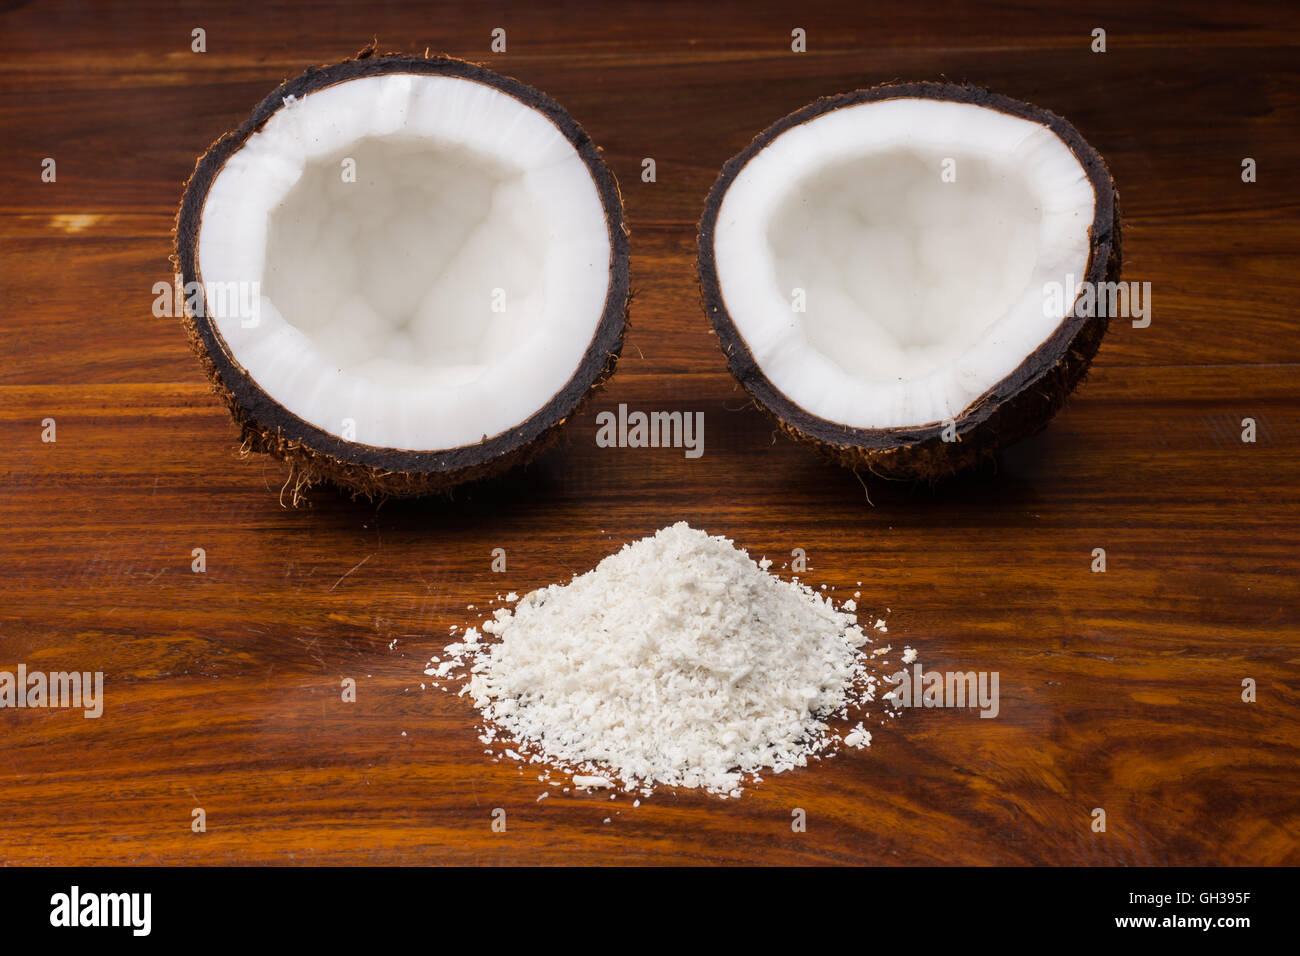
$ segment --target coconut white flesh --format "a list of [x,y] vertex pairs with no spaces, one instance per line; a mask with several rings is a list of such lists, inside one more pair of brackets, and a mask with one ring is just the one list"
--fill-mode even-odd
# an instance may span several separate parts
[[[550,119],[506,93],[476,81],[447,76],[390,74],[356,79],[313,92],[277,112],[228,160],[207,193],[198,242],[199,271],[204,285],[243,283],[245,308],[209,306],[231,353],[264,391],[296,415],[330,433],[370,445],[410,450],[440,450],[476,443],[526,421],[564,387],[580,364],[602,317],[610,278],[611,244],[603,206],[587,165]],[[355,183],[344,175],[354,160]]]
[[[726,310],[768,379],[795,404],[826,420],[859,428],[907,427],[954,419],[1047,339],[1067,313],[1086,274],[1095,196],[1086,172],[1069,147],[1046,126],[968,103],[902,98],[865,103],[825,113],[778,135],[740,170],[721,202],[713,241],[717,273]],[[1058,297],[1064,307],[1053,308],[1045,284],[1066,282],[1069,275],[1075,284]],[[955,170],[955,181],[944,181],[944,170]]]

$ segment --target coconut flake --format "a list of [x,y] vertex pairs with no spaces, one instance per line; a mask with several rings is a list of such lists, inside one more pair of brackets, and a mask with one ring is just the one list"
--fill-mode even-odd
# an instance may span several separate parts
[[[499,609],[484,630],[496,640],[479,642],[475,628],[467,629],[463,643],[447,646],[446,653],[469,672],[464,689],[489,724],[519,749],[504,752],[511,760],[538,759],[573,771],[573,785],[580,789],[617,788],[647,795],[660,785],[701,788],[722,795],[739,796],[745,781],[799,767],[846,744],[827,722],[848,716],[874,697],[875,676],[867,673],[869,639],[854,618],[810,587],[769,574],[726,538],[709,536],[680,522],[623,548],[571,582],[530,591],[512,610]],[[870,739],[858,725],[852,747]]]

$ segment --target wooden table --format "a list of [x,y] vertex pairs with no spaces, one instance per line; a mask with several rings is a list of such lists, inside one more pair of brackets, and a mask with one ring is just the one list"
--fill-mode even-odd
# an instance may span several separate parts
[[[0,588],[0,669],[103,670],[106,708],[97,721],[68,710],[0,710],[0,863],[576,863],[603,862],[1217,864],[1300,862],[1300,668],[1297,664],[1297,274],[1300,269],[1300,32],[1293,4],[1106,4],[1046,14],[1033,5],[795,4],[788,11],[655,1],[618,7],[445,4],[421,13],[355,3],[177,9],[170,3],[7,5],[0,15]],[[556,96],[602,147],[625,192],[637,293],[625,355],[610,385],[534,466],[447,499],[375,505],[319,490],[304,509],[281,506],[282,466],[238,457],[233,426],[210,393],[175,319],[153,317],[154,283],[169,280],[172,218],[196,156],[286,76],[350,55],[376,35],[385,49],[441,51],[482,61]],[[861,482],[779,436],[734,386],[697,300],[694,226],[718,167],[767,124],[818,96],[888,80],[945,77],[978,83],[1065,114],[1108,159],[1125,201],[1125,279],[1151,282],[1155,305],[1148,329],[1115,322],[1082,389],[1046,432],[1004,454],[997,469],[932,489]],[[767,780],[736,801],[666,791],[643,803],[556,792],[539,804],[537,775],[484,757],[467,700],[419,687],[426,658],[494,595],[566,579],[620,546],[679,518],[776,558],[806,548],[811,582],[864,592],[861,605],[888,618],[891,643],[916,646],[928,668],[1000,672],[1001,714],[990,721],[963,710],[910,711],[876,729],[873,747]],[[706,413],[706,454],[595,447],[595,413],[618,405]],[[507,53],[488,51],[496,26],[507,28]],[[792,28],[807,30],[807,53],[790,52]],[[640,181],[642,158],[656,159],[657,183]],[[1242,158],[1257,160],[1258,182],[1242,182]],[[1107,52],[1090,52],[1094,27],[1107,30]],[[42,158],[56,159],[57,182],[41,182]],[[807,810],[807,832],[791,832],[793,808]],[[492,549],[506,549],[507,572],[491,572]],[[341,701],[341,680],[357,680],[357,702]],[[206,53],[191,52],[192,29],[206,30]],[[493,809],[507,810],[507,832],[492,832]],[[1257,422],[1256,442],[1241,441],[1243,418]],[[55,419],[57,442],[42,442],[43,419]],[[1106,573],[1092,571],[1094,548],[1106,549]]]

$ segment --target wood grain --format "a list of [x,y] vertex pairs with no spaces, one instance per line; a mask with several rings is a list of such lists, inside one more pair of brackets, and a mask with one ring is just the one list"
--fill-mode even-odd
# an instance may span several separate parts
[[[1033,5],[800,4],[793,7],[656,3],[550,6],[448,3],[420,12],[393,6],[208,4],[177,14],[171,4],[9,4],[0,15],[0,528],[0,668],[104,670],[106,713],[0,710],[0,863],[649,863],[1272,864],[1300,862],[1297,372],[1300,362],[1293,289],[1300,252],[1300,61],[1295,10],[1279,4],[1108,4],[1052,13]],[[168,280],[171,219],[195,157],[284,77],[352,53],[375,35],[384,48],[446,52],[482,61],[555,95],[603,148],[626,194],[637,296],[624,361],[607,389],[534,466],[444,500],[366,504],[323,490],[302,510],[281,507],[282,467],[238,457],[228,416],[213,400],[174,320],[152,316],[153,283]],[[1126,278],[1153,283],[1154,319],[1146,330],[1116,322],[1079,394],[1045,433],[1006,452],[997,467],[932,490],[859,481],[779,437],[732,383],[697,301],[694,225],[717,168],[767,124],[817,96],[893,78],[973,80],[1066,115],[1108,160],[1124,199]],[[927,667],[1001,673],[1001,715],[912,710],[878,728],[872,748],[767,780],[737,801],[667,791],[644,803],[554,792],[539,804],[537,776],[485,757],[466,701],[419,687],[426,656],[497,593],[527,590],[586,569],[621,544],[680,518],[778,558],[805,547],[812,581],[863,594],[863,607],[888,617],[890,641],[917,647]],[[595,447],[594,414],[617,403],[705,412],[706,454]],[[493,26],[508,28],[508,53],[487,52]],[[791,27],[808,29],[809,53],[789,53]],[[1109,53],[1088,52],[1092,27],[1107,28]],[[58,182],[39,182],[42,157],[58,159]],[[643,156],[656,157],[659,182],[639,182]],[[188,52],[193,27],[207,29],[208,53]],[[1259,182],[1241,183],[1242,157],[1258,159]],[[791,808],[808,810],[808,832],[791,833]],[[340,701],[341,678],[359,681],[357,703]],[[490,573],[494,547],[508,550],[508,572]],[[1242,418],[1258,421],[1258,442],[1240,442]],[[1107,549],[1107,573],[1089,571],[1094,547]],[[208,832],[190,832],[192,808],[206,809]],[[1108,832],[1091,832],[1092,808],[1107,809]],[[507,833],[489,830],[494,807],[507,809]],[[58,442],[41,442],[43,418],[57,419]],[[190,572],[194,547],[206,549],[207,573]],[[1242,679],[1257,681],[1258,701],[1241,702]]]

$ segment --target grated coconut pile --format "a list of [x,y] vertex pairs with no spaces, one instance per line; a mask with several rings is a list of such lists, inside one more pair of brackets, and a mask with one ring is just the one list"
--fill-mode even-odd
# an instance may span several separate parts
[[[471,626],[426,671],[436,682],[456,681],[485,719],[482,740],[511,759],[567,770],[578,788],[607,787],[649,795],[656,786],[691,787],[735,797],[764,772],[780,773],[844,747],[868,747],[872,735],[861,725],[862,705],[873,699],[876,680],[868,671],[867,637],[856,621],[853,601],[841,610],[806,585],[777,578],[722,536],[709,536],[681,521],[620,550],[566,585],[552,585],[529,593],[512,609],[499,607],[479,632]],[[855,720],[859,723],[844,734],[832,730],[827,720]]]

